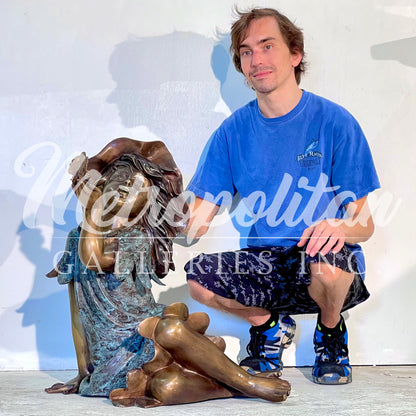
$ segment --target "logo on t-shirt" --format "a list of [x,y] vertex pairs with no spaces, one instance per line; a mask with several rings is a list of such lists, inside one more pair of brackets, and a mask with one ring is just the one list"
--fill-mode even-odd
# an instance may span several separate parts
[[320,164],[320,160],[322,157],[322,153],[318,150],[317,149],[319,145],[319,140],[313,140],[310,144],[305,147],[304,153],[298,155],[297,157],[297,161],[300,165],[302,167],[310,168],[312,167]]

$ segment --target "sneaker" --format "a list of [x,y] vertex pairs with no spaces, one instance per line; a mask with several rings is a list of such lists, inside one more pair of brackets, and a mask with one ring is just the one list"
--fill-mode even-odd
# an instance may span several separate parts
[[323,332],[319,322],[316,327],[314,337],[314,341],[316,357],[312,373],[314,383],[322,384],[346,384],[352,382],[352,369],[349,363],[348,352],[348,334],[344,320],[342,316],[339,325],[339,330],[329,334]]
[[250,373],[254,374],[266,372],[281,372],[284,366],[281,361],[283,350],[291,344],[295,333],[296,325],[295,321],[289,315],[279,315],[278,319],[272,327],[261,332],[258,328],[251,326],[250,331],[251,338],[246,350],[250,355],[240,362],[240,366]]

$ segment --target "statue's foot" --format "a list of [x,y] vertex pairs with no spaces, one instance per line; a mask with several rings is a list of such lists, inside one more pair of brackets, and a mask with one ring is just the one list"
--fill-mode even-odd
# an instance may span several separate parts
[[136,405],[136,400],[140,397],[144,397],[146,394],[146,389],[147,377],[142,368],[130,371],[127,375],[127,387],[115,389],[110,392],[109,398],[114,406],[123,407],[128,407]]
[[87,376],[85,375],[79,375],[79,374],[74,378],[65,383],[56,383],[51,386],[52,387],[46,388],[45,387],[45,392],[49,393],[50,394],[56,393],[69,394],[76,394],[78,391],[81,381]]
[[54,267],[51,271],[46,274],[46,277],[50,278],[54,278],[58,276],[58,270],[55,268]]
[[260,375],[252,376],[248,389],[243,389],[244,392],[250,396],[255,397],[259,397],[266,400],[276,402],[282,401],[286,400],[289,395],[291,391],[291,387],[290,383],[285,380],[280,379],[278,373],[273,374],[269,373]]
[[258,377],[271,378],[280,378],[282,375],[282,371],[280,370],[270,370],[272,371],[257,372],[254,374]]
[[146,397],[147,376],[142,369],[137,369],[129,372],[127,376],[127,388],[121,388],[113,390],[110,393],[109,398],[113,405],[119,407],[124,407],[137,406],[145,408],[155,407],[163,405],[160,401],[152,397]]

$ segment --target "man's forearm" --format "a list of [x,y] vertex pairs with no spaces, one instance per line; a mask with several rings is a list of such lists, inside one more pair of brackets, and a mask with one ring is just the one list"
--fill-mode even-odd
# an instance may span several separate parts
[[348,204],[347,208],[348,219],[342,220],[342,228],[345,234],[345,241],[349,244],[357,244],[368,240],[374,232],[374,224],[368,204],[367,198],[366,197]]
[[195,240],[201,237],[207,232],[212,221],[220,207],[213,203],[207,201],[201,198],[197,197],[193,203],[189,204],[190,218],[186,228],[182,232],[193,240]]
[[345,242],[348,244],[357,244],[366,241],[371,237],[374,232],[374,224],[371,217],[367,219],[365,225],[358,222],[354,224],[353,220],[349,219],[345,220],[340,220],[344,222],[341,226],[345,234]]

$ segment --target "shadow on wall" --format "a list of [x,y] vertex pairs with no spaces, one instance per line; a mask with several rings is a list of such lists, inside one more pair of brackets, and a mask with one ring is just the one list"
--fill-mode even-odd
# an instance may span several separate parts
[[[106,100],[117,105],[122,123],[126,127],[146,126],[158,137],[166,143],[168,148],[187,159],[195,160],[200,154],[203,146],[211,134],[230,113],[250,100],[254,96],[249,88],[245,86],[241,75],[237,73],[233,67],[228,51],[229,35],[221,35],[218,41],[191,32],[176,32],[158,37],[130,39],[116,45],[109,62],[109,71],[117,85]],[[227,106],[218,106],[221,97]]]
[[[36,329],[36,342],[39,359],[39,369],[44,370],[54,368],[56,360],[63,361],[64,364],[70,362],[74,356],[74,350],[71,331],[69,302],[67,286],[60,286],[55,278],[50,279],[45,276],[53,267],[56,254],[64,250],[67,235],[70,230],[76,226],[74,206],[68,206],[65,215],[65,221],[63,225],[54,224],[51,249],[44,248],[45,239],[40,229],[34,228],[28,228],[23,225],[19,228],[20,246],[22,252],[35,266],[35,274],[31,294],[26,301],[16,312],[23,314],[23,327],[34,325]],[[50,292],[52,288],[57,291],[44,297],[45,292]],[[76,197],[71,198],[72,205],[76,203]]]
[[[18,239],[21,252],[35,267],[34,276],[16,276],[23,281],[34,281],[27,300],[14,311],[12,306],[0,316],[0,327],[5,333],[14,334],[8,337],[2,337],[0,343],[1,347],[14,353],[24,352],[33,348],[23,332],[16,331],[12,326],[19,322],[24,327],[35,326],[35,337],[40,369],[53,368],[57,360],[70,360],[74,355],[70,326],[68,296],[66,288],[60,288],[55,280],[47,279],[44,275],[52,269],[54,256],[56,252],[64,249],[66,234],[73,224],[69,217],[73,211],[68,207],[65,226],[55,226],[50,249],[45,247],[45,239],[40,228],[27,228],[15,213],[22,213],[26,202],[24,197],[8,192],[2,191],[0,195],[2,201],[6,200],[5,209],[13,209],[13,214],[6,217],[10,219],[2,225],[2,238],[9,243],[5,247],[11,248],[15,245],[12,243]],[[43,217],[49,213],[50,207],[41,206],[38,213],[39,217]],[[10,251],[2,254],[0,265],[6,260]],[[3,276],[3,278],[14,278],[14,276]],[[22,314],[21,320],[16,314]]]
[[175,32],[170,34],[157,37],[130,39],[117,45],[110,58],[109,69],[113,79],[117,85],[107,98],[108,102],[116,104],[123,125],[130,128],[142,125],[147,126],[152,133],[165,142],[168,148],[175,153],[189,157],[197,158],[198,145],[209,137],[209,131],[215,128],[224,118],[224,114],[214,111],[219,98],[218,84],[211,70],[209,60],[213,45],[213,40],[194,33]]
[[375,45],[371,46],[371,55],[373,59],[378,60],[395,60],[406,66],[408,66],[416,68],[416,37],[407,38]]
[[231,112],[233,112],[255,98],[255,93],[251,88],[246,85],[244,76],[236,71],[229,50],[231,42],[230,34],[218,34],[218,40],[213,49],[211,57],[211,63],[212,69],[216,77],[220,82],[220,87],[221,97],[227,105]]

